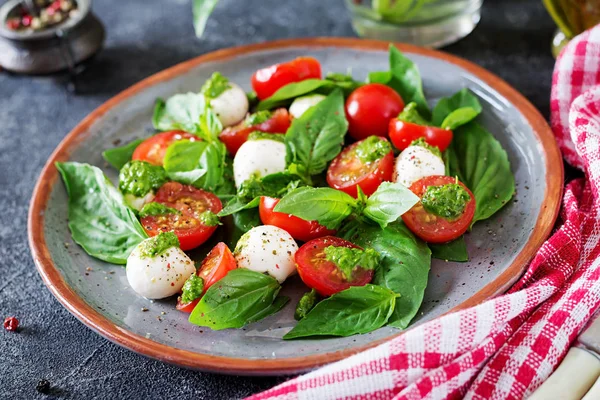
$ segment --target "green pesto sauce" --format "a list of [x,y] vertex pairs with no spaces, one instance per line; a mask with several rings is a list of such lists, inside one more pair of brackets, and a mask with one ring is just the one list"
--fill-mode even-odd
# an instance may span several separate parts
[[209,227],[220,225],[220,221],[218,216],[214,213],[210,211],[207,210],[200,214],[199,219],[202,224]]
[[213,99],[219,96],[225,91],[231,87],[228,79],[218,72],[214,72],[210,78],[205,82],[201,89],[201,93],[208,99]]
[[382,158],[386,155],[392,150],[391,145],[388,141],[378,136],[371,136],[361,142],[356,146],[354,150],[356,155],[362,163],[366,163],[373,162]]
[[283,134],[271,133],[259,131],[254,131],[249,134],[248,139],[249,140],[271,140],[283,143],[285,135]]
[[303,318],[312,310],[319,300],[319,296],[315,289],[312,289],[311,291],[304,294],[299,301],[296,308],[294,316],[295,320],[300,320]]
[[343,273],[347,281],[352,281],[354,269],[358,267],[369,270],[375,269],[379,263],[380,257],[376,250],[369,248],[365,250],[355,248],[339,247],[333,246],[328,246],[324,251],[327,260],[335,264]]
[[248,126],[253,126],[261,124],[267,121],[271,118],[273,113],[271,111],[267,110],[262,110],[264,111],[259,111],[255,113],[251,114],[246,117],[244,122]]
[[126,163],[121,169],[119,175],[119,189],[124,194],[130,194],[137,197],[143,197],[150,192],[155,191],[167,182],[167,176],[163,167],[153,165],[144,161],[134,160]]
[[169,249],[173,247],[179,248],[180,244],[178,239],[176,235],[172,232],[162,232],[155,236],[147,239],[140,243],[140,254],[141,258],[151,258],[162,255]]
[[156,202],[152,202],[144,205],[142,209],[140,210],[139,215],[140,218],[144,218],[148,216],[156,216],[170,214],[175,214],[180,215],[181,213],[179,210],[169,207],[161,203]]
[[465,209],[466,205],[471,198],[468,192],[458,183],[453,183],[440,186],[432,186],[428,187],[423,196],[421,202],[426,211],[449,220],[453,220],[461,216]]
[[197,299],[202,295],[204,288],[204,280],[196,274],[193,274],[187,279],[182,288],[181,301],[184,304],[189,303]]
[[413,123],[419,125],[425,125],[423,126],[431,125],[431,123],[421,116],[417,109],[418,105],[414,102],[410,102],[412,103],[407,104],[397,118],[402,121]]
[[433,146],[427,143],[425,139],[426,138],[420,137],[422,138],[417,139],[410,143],[410,146],[419,146],[427,149],[437,156],[441,158],[442,158],[442,156],[441,152],[437,146]]

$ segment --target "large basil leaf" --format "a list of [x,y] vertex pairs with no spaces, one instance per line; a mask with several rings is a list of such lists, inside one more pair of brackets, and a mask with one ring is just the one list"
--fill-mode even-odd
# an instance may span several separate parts
[[167,150],[164,160],[164,167],[169,177],[173,180],[207,190],[214,191],[222,185],[224,181],[226,150],[223,144],[218,141],[211,142],[201,141],[193,141],[181,140],[171,144]]
[[293,215],[308,221],[317,221],[322,225],[330,229],[336,229],[342,221],[349,216],[357,205],[356,199],[345,193],[331,188],[319,187],[321,188],[301,187],[291,191],[281,199],[275,207],[274,211]]
[[433,258],[449,261],[465,262],[469,260],[468,254],[465,241],[463,235],[453,241],[447,243],[439,244],[430,243],[429,246],[431,250]]
[[336,89],[322,101],[310,108],[299,118],[293,121],[285,136],[286,152],[286,163],[299,165],[309,176],[319,174],[327,168],[327,164],[337,156],[341,150],[348,123],[345,118],[344,99],[341,90]]
[[157,99],[152,120],[154,128],[160,131],[181,130],[191,133],[197,134],[200,130],[200,117],[205,112],[206,104],[203,94],[191,93],[179,94],[170,97],[166,102],[161,99]]
[[108,162],[112,166],[119,171],[128,161],[130,161],[135,150],[140,143],[144,141],[143,139],[137,139],[123,146],[105,150],[102,154],[104,160]]
[[127,258],[135,247],[142,241],[148,237],[143,228],[130,208],[125,205],[121,194],[108,180],[99,168],[90,165],[74,162],[56,163],[56,167],[61,174],[69,196],[68,209],[68,223],[74,241],[80,245],[89,255],[108,262],[118,264],[126,264]]
[[219,217],[222,217],[234,214],[240,211],[258,207],[260,201],[260,197],[256,197],[249,201],[246,201],[238,196],[234,196],[218,214]]
[[236,242],[242,234],[257,226],[261,225],[261,222],[258,209],[255,207],[241,210],[233,214],[232,213],[233,220],[235,227],[239,232],[239,236],[236,234],[237,237]]
[[400,94],[405,103],[416,102],[419,112],[427,118],[431,113],[423,91],[422,80],[418,68],[411,60],[406,57],[394,46],[390,44],[389,51],[390,72],[373,72],[369,74],[369,82],[374,83],[381,83],[389,86]]
[[409,210],[419,201],[420,198],[402,184],[387,182],[383,182],[373,194],[367,199],[363,214],[370,219],[379,224],[381,228],[385,228],[390,223],[395,221],[403,214]]
[[348,336],[367,333],[384,326],[392,314],[398,295],[391,290],[378,286],[369,284],[364,286],[355,286],[333,295],[317,304],[291,331],[284,335],[283,339],[293,339],[312,336]]
[[515,183],[506,151],[502,147],[498,141],[485,129],[475,122],[471,122],[455,130],[453,140],[448,149],[449,167],[451,173],[456,173],[460,179],[473,193],[476,203],[476,209],[472,224],[478,221],[487,219],[509,202],[515,191]]
[[199,326],[205,326],[215,330],[220,330],[230,328],[240,328],[251,322],[256,321],[280,309],[287,301],[280,300],[274,305],[277,295],[281,288],[277,280],[267,275],[246,269],[239,268],[231,271],[216,284],[211,286],[204,295],[189,317],[189,322]]
[[[455,129],[459,126],[468,122],[474,118],[482,111],[482,107],[477,98],[472,92],[464,88],[452,96],[440,99],[434,108],[432,118],[432,123],[436,126],[448,125],[443,128]],[[456,112],[453,116],[450,115]]]
[[427,285],[431,261],[431,252],[425,243],[414,236],[406,226],[400,222],[392,223],[384,229],[374,226],[355,222],[347,225],[342,231],[338,232],[340,236],[364,248],[373,248],[383,257],[376,271],[372,283],[390,289],[401,296],[396,300],[396,306],[387,324],[401,329],[406,328],[417,313],[423,299],[425,289]]

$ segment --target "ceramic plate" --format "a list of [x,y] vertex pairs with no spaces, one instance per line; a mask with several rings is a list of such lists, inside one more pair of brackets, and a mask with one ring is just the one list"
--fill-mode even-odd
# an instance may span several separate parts
[[[398,330],[386,327],[368,334],[344,338],[286,341],[280,339],[294,324],[293,310],[298,298],[305,290],[299,280],[286,283],[283,293],[293,299],[282,312],[239,330],[213,331],[188,324],[186,315],[174,310],[174,299],[151,302],[136,295],[128,285],[124,268],[104,263],[88,256],[72,241],[67,225],[67,194],[53,165],[57,161],[73,160],[101,166],[112,180],[117,180],[116,172],[107,167],[100,154],[118,140],[124,142],[152,134],[151,118],[156,97],[166,98],[176,93],[197,90],[213,71],[220,71],[249,91],[251,75],[256,69],[303,55],[319,58],[324,71],[346,72],[350,68],[355,78],[365,79],[369,71],[388,70],[388,42],[329,38],[278,41],[222,50],[205,55],[173,67],[144,80],[111,99],[83,120],[60,144],[44,168],[34,193],[29,216],[29,241],[36,265],[45,283],[62,304],[86,325],[110,340],[139,353],[182,366],[218,372],[265,375],[297,372],[340,359],[401,334]],[[543,118],[528,101],[496,76],[462,59],[439,52],[405,45],[397,46],[418,65],[423,77],[426,96],[431,102],[467,87],[477,94],[484,108],[480,121],[493,133],[507,151],[516,180],[517,192],[515,199],[490,220],[477,224],[467,238],[471,262],[456,263],[433,260],[430,281],[421,310],[412,326],[419,324],[453,310],[472,306],[504,291],[518,278],[552,228],[559,208],[563,176],[561,156],[550,130]]]

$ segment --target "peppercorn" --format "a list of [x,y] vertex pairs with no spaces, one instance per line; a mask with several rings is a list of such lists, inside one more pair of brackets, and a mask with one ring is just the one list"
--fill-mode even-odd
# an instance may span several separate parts
[[9,331],[16,331],[18,327],[19,323],[18,319],[17,319],[14,317],[6,317],[3,324],[5,329]]
[[46,394],[48,394],[50,390],[50,382],[44,378],[37,383],[36,390],[41,393]]

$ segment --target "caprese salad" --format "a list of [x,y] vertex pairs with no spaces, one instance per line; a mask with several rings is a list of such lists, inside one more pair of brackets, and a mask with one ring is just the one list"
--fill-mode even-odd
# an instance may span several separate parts
[[[477,97],[465,88],[451,97],[439,99],[432,110],[426,100],[417,66],[391,45],[389,70],[370,73],[364,83],[342,73],[323,74],[318,59],[303,57],[255,71],[250,80],[253,91],[249,93],[217,71],[195,92],[180,94],[156,102],[152,121],[157,134],[102,153],[107,162],[119,170],[119,183],[114,187],[98,167],[76,162],[57,163],[69,196],[69,226],[74,240],[90,255],[111,263],[126,265],[126,277],[132,289],[144,298],[155,299],[177,296],[176,309],[190,314],[189,322],[214,329],[239,328],[279,311],[290,299],[278,294],[283,283],[297,273],[308,289],[295,306],[298,323],[283,339],[313,336],[344,336],[368,332],[386,325],[405,328],[416,314],[423,299],[432,257],[465,262],[468,258],[463,236],[475,222],[491,217],[514,195],[514,180],[506,153],[496,139],[474,120],[482,109]],[[205,257],[192,260],[190,249],[209,248]]]

